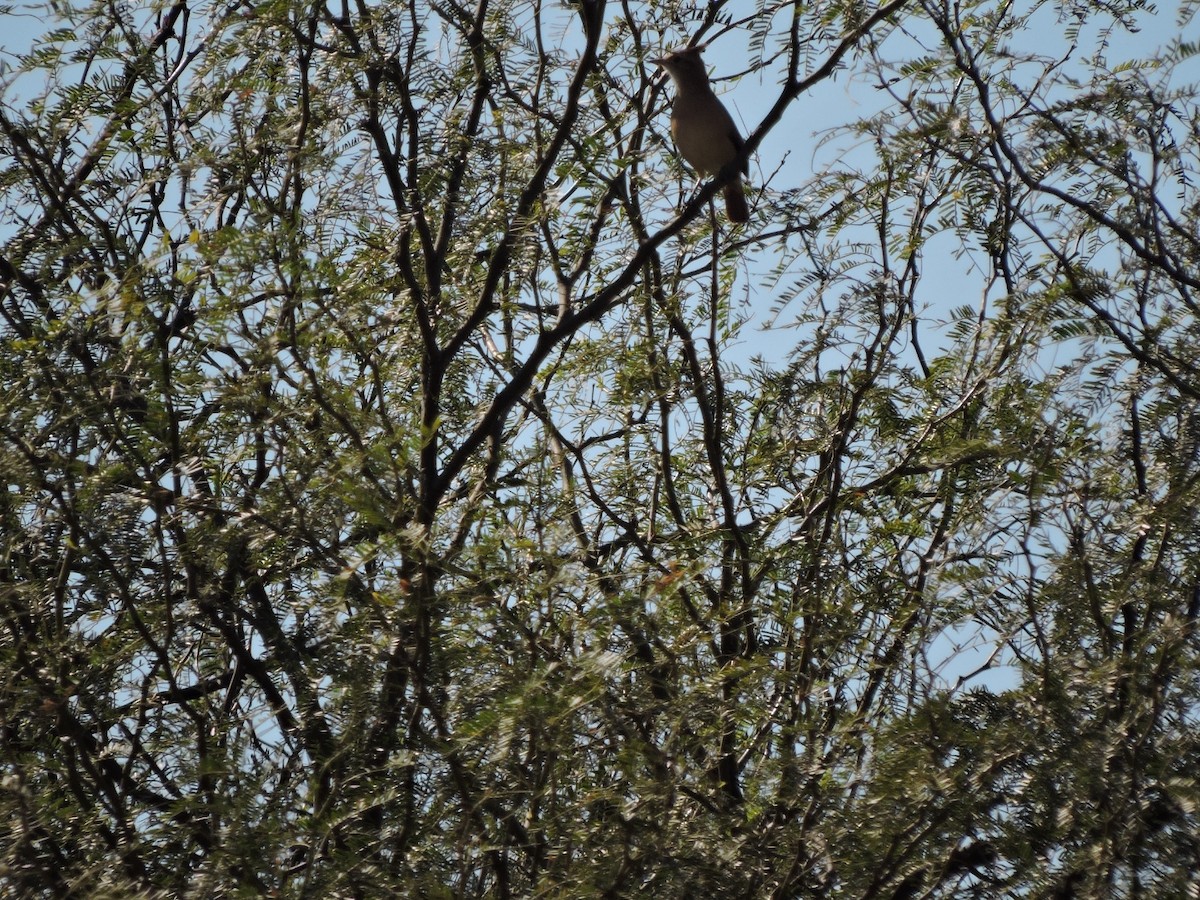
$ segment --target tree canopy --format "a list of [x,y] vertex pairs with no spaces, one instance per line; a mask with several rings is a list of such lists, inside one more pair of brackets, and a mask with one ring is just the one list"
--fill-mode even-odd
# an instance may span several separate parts
[[[0,894],[36,897],[1189,897],[1200,891],[1200,186],[1200,115],[1186,34],[1132,59],[1119,49],[1148,22],[1189,15],[1132,1],[914,0],[774,4],[504,0],[357,3],[48,0],[26,46],[0,60]],[[671,90],[650,60],[669,48],[705,41],[718,90],[745,101],[752,221],[734,228],[710,210],[722,179],[700,182],[678,162],[666,127]],[[865,97],[832,130],[813,137],[804,104],[830,88]]]

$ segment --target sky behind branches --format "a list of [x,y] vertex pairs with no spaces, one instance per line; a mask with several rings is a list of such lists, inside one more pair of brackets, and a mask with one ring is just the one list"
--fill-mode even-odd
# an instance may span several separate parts
[[[847,125],[883,112],[894,102],[895,84],[881,84],[860,51],[847,57],[841,70],[809,91],[789,110],[783,122],[767,136],[751,163],[751,189],[792,190],[810,183],[830,169],[869,171],[876,166],[878,152],[870,136],[844,131]],[[1062,21],[1051,4],[1036,9],[1023,33],[1029,44],[1013,51],[1059,58],[1074,44],[1074,57],[1057,70],[1062,79],[1086,77],[1086,69],[1076,63],[1100,52],[1112,71],[1163,57],[1174,42],[1200,39],[1200,29],[1172,8],[1148,9],[1141,14],[1137,33],[1121,30],[1102,33],[1098,24]],[[793,322],[797,309],[778,302],[769,274],[779,261],[777,250],[768,239],[746,254],[732,293],[732,315],[746,320],[722,359],[744,367],[760,359],[770,368],[785,365],[790,351],[812,335]],[[956,235],[932,232],[922,250],[919,336],[925,351],[936,353],[948,343],[947,333],[959,308],[979,308],[989,296],[990,259],[981,248],[964,253]],[[763,118],[776,94],[778,72],[748,48],[749,31],[735,27],[710,30],[706,60],[719,92],[745,135]],[[5,16],[0,45],[0,79],[9,80],[18,55],[32,51],[39,36],[54,26],[41,4],[15,4]],[[873,35],[880,60],[903,60],[919,56],[921,43],[936,44],[937,34],[893,29]],[[992,650],[992,635],[950,635],[945,639],[956,646],[946,655],[955,659],[953,678],[984,660]],[[1193,58],[1172,71],[1173,85],[1200,77],[1200,64]],[[1048,373],[1072,346],[1070,341],[1056,344],[1040,362]],[[559,10],[564,20],[563,47],[578,39],[576,17],[568,10]],[[24,90],[39,90],[41,85],[18,81],[6,89],[5,102],[19,104]],[[681,30],[650,51],[657,53],[689,43],[691,34]],[[656,125],[664,141],[649,152],[674,153],[666,139],[668,130],[665,105]],[[782,275],[776,285],[784,290],[804,267],[802,258]],[[978,642],[978,650],[968,655],[956,644],[962,641]],[[0,222],[0,241],[11,237],[12,223]],[[812,216],[824,213],[821,199],[813,197]],[[745,2],[740,14],[753,15],[759,4]],[[662,184],[663,198],[672,198],[673,184]],[[851,363],[850,347],[843,363]],[[733,22],[740,12],[733,4]]]

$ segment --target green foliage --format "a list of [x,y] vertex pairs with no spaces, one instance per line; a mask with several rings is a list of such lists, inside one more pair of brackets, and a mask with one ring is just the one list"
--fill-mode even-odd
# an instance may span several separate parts
[[[830,5],[736,12],[731,5],[583,3],[385,6],[54,5],[36,48],[11,60],[0,115],[0,809],[0,894],[19,896],[1181,897],[1196,889],[1200,578],[1197,107],[1177,68],[1195,53],[1183,38],[1150,59],[1114,60],[1118,36],[1141,23],[1145,4]],[[838,77],[883,99],[825,138],[811,172],[761,161],[752,224],[732,231],[668,150],[664,89],[646,58],[693,37],[724,47],[741,35],[753,54],[734,91],[774,84],[766,134],[804,130],[796,102]]]

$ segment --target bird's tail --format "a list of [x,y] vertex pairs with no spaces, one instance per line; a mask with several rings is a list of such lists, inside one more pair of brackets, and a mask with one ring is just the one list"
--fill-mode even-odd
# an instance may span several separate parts
[[745,223],[750,218],[742,180],[738,178],[725,186],[723,190],[727,214],[730,221],[734,223]]

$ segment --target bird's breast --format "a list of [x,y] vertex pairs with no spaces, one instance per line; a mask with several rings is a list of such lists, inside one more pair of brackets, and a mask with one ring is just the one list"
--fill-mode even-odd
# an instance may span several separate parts
[[708,112],[675,108],[671,120],[672,136],[680,154],[690,166],[705,176],[714,176],[737,156],[737,149],[729,135],[732,125],[723,109]]

